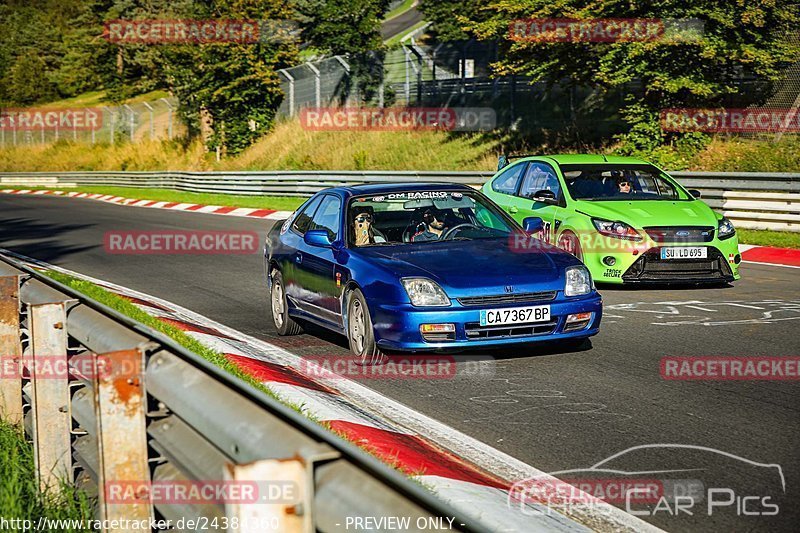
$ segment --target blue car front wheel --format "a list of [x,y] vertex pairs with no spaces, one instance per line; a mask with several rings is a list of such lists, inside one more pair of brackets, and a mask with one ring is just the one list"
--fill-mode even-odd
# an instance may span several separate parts
[[387,359],[386,355],[379,349],[375,340],[374,331],[369,311],[364,296],[358,288],[350,293],[348,305],[348,320],[347,335],[351,351],[360,358],[362,365],[374,365],[383,364]]

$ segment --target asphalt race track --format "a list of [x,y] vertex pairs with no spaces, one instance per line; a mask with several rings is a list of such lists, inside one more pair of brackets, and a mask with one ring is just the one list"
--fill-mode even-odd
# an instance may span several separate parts
[[[800,384],[796,381],[672,381],[661,378],[660,359],[666,356],[800,356],[800,269],[752,264],[743,267],[743,279],[731,287],[708,289],[602,289],[606,313],[600,334],[592,340],[591,349],[567,354],[552,346],[484,353],[496,359],[472,375],[464,365],[454,379],[373,379],[366,385],[544,471],[583,470],[631,447],[650,444],[691,444],[723,452],[669,448],[638,449],[613,460],[613,467],[624,471],[686,470],[671,478],[698,480],[706,487],[733,487],[730,504],[714,506],[710,517],[706,502],[677,517],[668,509],[642,518],[670,531],[792,530],[800,518],[797,493],[800,488]],[[0,195],[0,247],[158,296],[301,355],[347,355],[344,339],[318,330],[287,341],[276,336],[268,317],[262,255],[110,255],[103,250],[103,238],[106,231],[209,230],[256,230],[263,236],[272,222],[267,221],[119,206],[88,200]],[[745,512],[770,512],[764,494],[781,505],[777,516],[744,516]],[[787,484],[783,493],[777,469],[752,463],[779,465]],[[586,474],[576,473],[562,476],[577,479]]]

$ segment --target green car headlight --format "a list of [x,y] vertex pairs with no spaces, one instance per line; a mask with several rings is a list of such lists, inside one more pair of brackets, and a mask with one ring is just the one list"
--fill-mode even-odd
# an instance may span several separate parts
[[622,239],[636,241],[642,240],[642,236],[631,226],[621,221],[611,221],[602,219],[592,218],[592,222],[599,233],[606,236]]
[[718,221],[718,227],[717,234],[719,239],[722,240],[732,237],[735,233],[735,229],[733,225],[725,216]]

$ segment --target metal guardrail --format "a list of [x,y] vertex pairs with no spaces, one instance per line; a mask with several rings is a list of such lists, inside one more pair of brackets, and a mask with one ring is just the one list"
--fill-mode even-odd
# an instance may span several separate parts
[[[0,380],[0,417],[13,423],[22,423],[34,446],[38,478],[42,487],[58,487],[58,480],[69,480],[96,498],[98,520],[199,519],[238,520],[241,529],[250,531],[313,532],[340,531],[349,516],[404,516],[412,521],[451,518],[461,531],[490,531],[490,527],[466,518],[423,488],[367,453],[159,333],[83,295],[6,256],[0,255],[0,347],[5,373]],[[227,483],[257,483],[257,488],[292,486],[293,498],[257,502],[155,501],[139,488],[223,480]],[[132,500],[121,501],[110,488],[115,482],[136,488]],[[26,373],[9,372],[10,365],[24,365]],[[241,527],[256,520],[259,527]],[[69,367],[70,372],[45,372]],[[127,531],[121,526],[106,531]]]
[[[16,173],[0,173],[0,186],[15,187],[47,186],[106,186],[167,188],[191,192],[248,195],[273,194],[295,196],[308,196],[322,189],[342,184],[431,181],[480,185],[492,176],[493,172],[404,171],[264,171],[236,172],[131,172],[99,171],[94,172]],[[800,231],[800,174],[786,173],[756,173],[676,171],[669,173],[686,186],[700,190],[706,203],[729,218],[740,228]]]

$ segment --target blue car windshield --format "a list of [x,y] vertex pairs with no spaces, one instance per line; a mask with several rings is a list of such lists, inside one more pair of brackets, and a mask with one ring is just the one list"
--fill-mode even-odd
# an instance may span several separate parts
[[623,165],[610,163],[593,165],[562,165],[561,170],[571,197],[576,200],[605,201],[615,201],[690,200],[690,196],[655,167],[651,165]]
[[353,198],[349,204],[347,215],[349,245],[357,247],[387,245],[420,245],[449,240],[463,240],[507,238],[510,233],[520,230],[516,223],[501,212],[494,204],[475,193],[456,191],[433,190],[397,192]]

